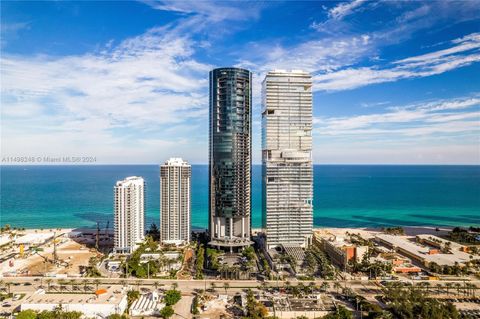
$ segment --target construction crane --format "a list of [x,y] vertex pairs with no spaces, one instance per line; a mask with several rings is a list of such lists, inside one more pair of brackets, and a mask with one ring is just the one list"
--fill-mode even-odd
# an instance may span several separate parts
[[96,238],[95,247],[97,250],[98,252],[99,246],[99,234],[100,230],[99,226],[99,222],[97,222],[97,227]]
[[56,243],[56,232],[54,232],[53,241],[54,248],[53,253],[53,259],[55,264],[57,263],[58,259]]
[[109,222],[110,222],[108,219],[105,229],[105,240],[109,239],[108,238],[108,234]]

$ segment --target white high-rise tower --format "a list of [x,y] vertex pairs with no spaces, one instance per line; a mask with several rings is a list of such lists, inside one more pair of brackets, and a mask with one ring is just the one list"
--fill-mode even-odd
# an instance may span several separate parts
[[171,158],[161,166],[160,171],[160,216],[161,220],[160,235],[162,243],[172,243],[178,245],[188,243],[191,237],[190,230],[190,210],[191,196],[190,192],[191,182],[191,166],[180,158]]
[[263,226],[266,230],[268,248],[282,245],[307,246],[312,236],[313,218],[313,204],[312,131],[312,79],[310,74],[302,71],[289,71],[278,70],[269,72],[264,79],[262,87],[262,134]]
[[145,202],[144,198],[145,186],[144,180],[140,177],[133,176],[117,182],[114,188],[114,195],[115,205],[114,209],[115,213],[114,220],[115,233],[114,242],[114,252],[119,253],[131,253],[137,248],[138,244],[144,240],[144,220]]

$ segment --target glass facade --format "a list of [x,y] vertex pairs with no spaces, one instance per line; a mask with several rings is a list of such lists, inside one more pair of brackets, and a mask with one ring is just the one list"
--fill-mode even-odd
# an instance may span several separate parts
[[237,68],[220,68],[210,71],[210,118],[209,163],[209,194],[210,198],[209,227],[211,245],[221,247],[240,247],[250,244],[251,176],[251,84],[252,76],[250,71]]
[[298,71],[277,71],[268,72],[263,83],[262,94],[262,156],[263,226],[266,230],[268,248],[272,248],[280,245],[305,246],[309,244],[312,232],[313,222],[313,208],[312,204],[313,192],[312,143],[312,79],[309,73]]

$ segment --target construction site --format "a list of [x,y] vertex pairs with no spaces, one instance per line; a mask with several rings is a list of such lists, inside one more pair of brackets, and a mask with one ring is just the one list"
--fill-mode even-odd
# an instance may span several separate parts
[[3,232],[0,239],[0,274],[4,277],[17,276],[78,277],[84,273],[91,261],[100,259],[103,255],[113,245],[113,233],[108,230],[108,226],[101,230],[97,225],[97,229],[52,229],[44,230],[32,229],[21,231]]

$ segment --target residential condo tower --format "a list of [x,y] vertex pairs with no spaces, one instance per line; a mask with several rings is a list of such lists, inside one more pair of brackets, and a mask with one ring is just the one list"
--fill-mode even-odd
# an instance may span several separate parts
[[124,253],[128,254],[134,251],[139,243],[144,240],[144,222],[145,200],[145,184],[143,178],[133,176],[117,182],[114,188],[114,245],[114,252],[119,253]]
[[210,71],[209,151],[209,225],[210,245],[232,250],[240,248],[251,244],[250,238],[251,224],[251,121],[252,116],[251,109],[252,104],[251,89],[252,76],[250,71],[237,68],[219,68]]
[[311,239],[313,223],[313,204],[312,133],[312,79],[310,74],[302,71],[291,71],[276,70],[267,73],[262,85],[262,152],[263,226],[266,230],[268,249],[281,245],[297,246],[306,247]]
[[160,231],[160,238],[162,243],[179,245],[189,243],[191,238],[190,229],[191,191],[191,166],[180,158],[171,158],[160,167],[160,218],[161,222]]

